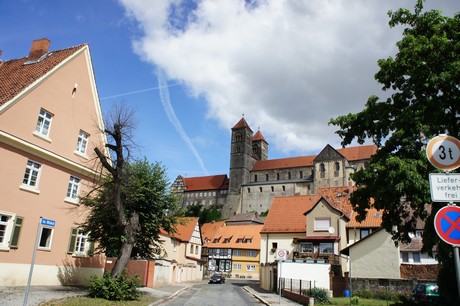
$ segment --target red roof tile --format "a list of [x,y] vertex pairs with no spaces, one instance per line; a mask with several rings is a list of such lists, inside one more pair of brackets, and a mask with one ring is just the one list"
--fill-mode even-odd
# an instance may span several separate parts
[[210,190],[215,190],[228,189],[228,180],[227,175],[215,175],[211,176],[195,177],[188,178],[184,178],[185,187],[186,187],[185,191],[187,192],[191,191]]
[[[223,248],[246,249],[260,249],[260,233],[262,229],[263,225],[235,225],[231,226],[226,226],[220,227],[216,233],[213,238],[219,238],[220,236],[219,242],[214,242],[214,239],[211,239],[211,242],[206,246],[209,248]],[[251,243],[237,243],[237,239],[241,239],[242,238],[251,238]],[[229,242],[225,242],[225,239],[230,239]]]
[[253,137],[253,141],[257,141],[262,140],[266,142],[267,142],[263,135],[260,131],[261,130],[258,130]]
[[274,198],[270,209],[261,232],[264,233],[281,232],[296,233],[306,233],[306,220],[304,213],[314,206],[321,197],[317,195],[312,195],[310,196],[300,196],[278,197]]
[[195,228],[198,223],[198,217],[181,217],[183,218],[178,218],[178,222],[174,228],[175,232],[170,234],[165,231],[164,229],[160,229],[160,234],[186,242],[190,241],[191,238]]
[[352,218],[348,224],[347,225],[348,228],[377,228],[381,226],[382,220],[382,211],[379,211],[374,208],[371,208],[367,210],[367,212],[366,219],[359,223],[356,219],[357,213],[354,212]]
[[313,161],[316,156],[302,156],[298,157],[293,157],[289,158],[277,159],[258,161],[253,165],[252,171],[257,171],[273,169],[291,168],[311,166],[313,165]]
[[350,193],[354,191],[357,187],[329,187],[325,188],[318,188],[317,195],[324,197],[334,208],[344,213],[344,214],[350,220],[352,213],[352,206],[350,202]]
[[27,57],[5,61],[0,67],[0,106],[12,99],[40,78],[45,75],[66,59],[87,45],[81,45],[61,50],[49,52],[48,56],[37,62],[25,65],[23,64],[30,59]]
[[201,226],[201,230],[203,242],[202,242],[205,247],[208,243],[205,242],[206,237],[209,241],[212,241],[215,236],[216,232],[223,226],[225,225],[225,221],[215,221],[217,222],[212,222],[206,223]]
[[234,129],[247,128],[251,129],[250,128],[248,124],[244,118],[244,117],[240,119],[240,121],[236,124],[235,125],[232,129],[232,130]]
[[338,149],[337,150],[340,154],[344,156],[348,161],[354,161],[358,160],[369,159],[373,154],[374,156],[377,152],[377,147],[374,145],[366,145],[362,146],[357,146]]

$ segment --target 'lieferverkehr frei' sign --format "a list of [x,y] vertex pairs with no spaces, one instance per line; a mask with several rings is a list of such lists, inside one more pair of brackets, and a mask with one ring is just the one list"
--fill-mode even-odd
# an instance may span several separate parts
[[430,173],[429,178],[430,182],[431,198],[433,202],[455,202],[460,201],[460,173],[439,174],[435,173]]

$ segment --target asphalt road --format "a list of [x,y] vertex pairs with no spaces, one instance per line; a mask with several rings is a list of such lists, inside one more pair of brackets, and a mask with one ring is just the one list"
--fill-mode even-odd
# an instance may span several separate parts
[[237,280],[227,280],[225,284],[202,284],[196,285],[180,294],[174,298],[161,304],[161,305],[176,306],[206,306],[211,305],[228,306],[238,306],[263,305],[260,301],[253,296],[247,293],[242,287],[248,285],[248,282]]

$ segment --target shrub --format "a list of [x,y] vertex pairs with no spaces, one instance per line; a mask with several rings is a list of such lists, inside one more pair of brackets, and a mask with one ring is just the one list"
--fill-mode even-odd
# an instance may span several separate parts
[[312,288],[310,292],[310,297],[313,297],[315,300],[315,302],[322,303],[328,303],[329,301],[328,293],[327,290],[320,288]]
[[107,273],[102,277],[92,276],[89,282],[87,289],[89,292],[89,296],[95,298],[102,298],[108,300],[122,301],[133,300],[137,300],[141,297],[142,293],[137,289],[140,285],[140,277],[137,275],[133,277],[128,277],[126,271],[124,271],[117,276],[113,277]]
[[353,298],[352,296],[350,303],[351,301],[351,305],[358,305],[359,303],[359,297],[355,296]]

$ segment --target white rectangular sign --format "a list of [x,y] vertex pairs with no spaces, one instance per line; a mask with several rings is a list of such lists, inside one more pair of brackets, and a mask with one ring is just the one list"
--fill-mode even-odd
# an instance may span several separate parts
[[456,202],[460,201],[460,173],[441,174],[437,174],[431,173],[429,176],[431,196],[432,202]]

